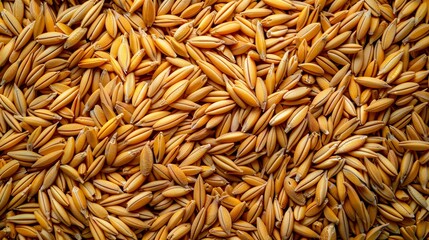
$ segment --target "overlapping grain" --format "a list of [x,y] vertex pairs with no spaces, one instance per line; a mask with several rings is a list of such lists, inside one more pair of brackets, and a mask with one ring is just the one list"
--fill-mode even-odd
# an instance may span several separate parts
[[274,239],[427,239],[429,232],[429,95],[428,90],[429,4],[427,0],[298,1],[292,0],[156,0],[112,1],[9,0],[0,2],[0,236],[4,239]]

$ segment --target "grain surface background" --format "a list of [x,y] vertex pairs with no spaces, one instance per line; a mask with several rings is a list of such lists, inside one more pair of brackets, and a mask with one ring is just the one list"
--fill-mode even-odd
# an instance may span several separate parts
[[231,240],[302,239],[427,239],[429,231],[429,81],[429,0],[423,0],[116,0],[13,0],[0,0],[0,239],[227,239]]

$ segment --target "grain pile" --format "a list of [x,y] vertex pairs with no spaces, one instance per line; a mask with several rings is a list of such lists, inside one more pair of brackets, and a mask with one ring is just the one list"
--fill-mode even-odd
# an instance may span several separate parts
[[67,1],[14,0],[0,2],[0,237],[4,239],[232,239],[426,239],[429,232],[429,112],[428,71],[429,21],[429,0],[309,0],[305,1],[275,0],[159,0]]

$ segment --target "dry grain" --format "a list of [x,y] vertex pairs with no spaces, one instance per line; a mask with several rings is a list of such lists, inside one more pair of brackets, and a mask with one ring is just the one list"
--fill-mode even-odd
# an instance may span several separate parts
[[0,3],[0,184],[0,217],[5,220],[1,226],[0,236],[7,238],[57,238],[202,239],[206,238],[259,239],[317,238],[330,239],[426,239],[429,233],[427,216],[428,206],[429,115],[428,110],[428,2],[397,0],[390,3],[378,0],[348,2],[344,0],[303,2],[283,0],[199,1],[182,0],[88,1],[27,1],[17,0]]

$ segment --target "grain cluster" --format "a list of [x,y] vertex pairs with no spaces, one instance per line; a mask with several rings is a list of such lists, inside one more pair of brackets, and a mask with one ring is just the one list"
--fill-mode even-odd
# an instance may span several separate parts
[[429,231],[429,60],[429,0],[88,0],[1,0],[0,5],[0,239],[226,239],[230,240],[305,239],[427,239]]

